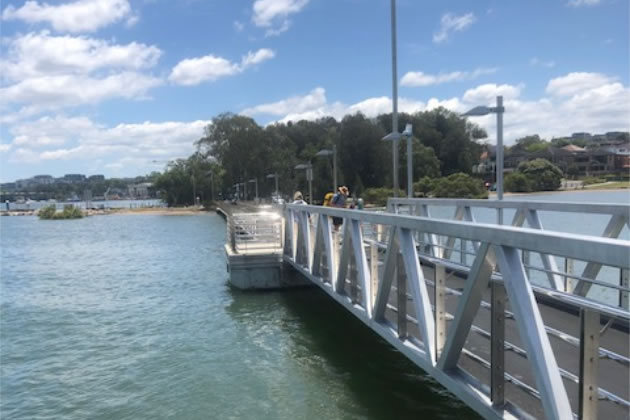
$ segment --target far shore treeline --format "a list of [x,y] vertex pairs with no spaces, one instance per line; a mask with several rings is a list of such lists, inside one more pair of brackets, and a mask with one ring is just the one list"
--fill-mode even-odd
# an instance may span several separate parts
[[[277,123],[261,127],[250,117],[228,113],[217,115],[205,129],[203,137],[196,142],[197,151],[187,159],[180,159],[170,162],[163,174],[156,179],[156,185],[169,205],[191,204],[195,196],[204,201],[210,200],[213,192],[216,199],[230,197],[234,192],[234,184],[247,183],[248,198],[254,198],[255,184],[247,180],[258,179],[259,197],[269,197],[275,188],[275,180],[267,175],[278,175],[280,193],[286,196],[298,189],[307,194],[306,171],[293,169],[300,163],[311,163],[313,168],[313,199],[318,202],[333,186],[332,157],[315,157],[318,151],[337,146],[338,185],[347,185],[354,196],[373,193],[373,189],[382,189],[385,194],[391,194],[392,178],[392,143],[381,139],[393,130],[391,114],[383,114],[370,119],[359,113],[346,116],[340,121],[327,117],[312,121]],[[478,162],[483,146],[481,142],[488,134],[477,125],[444,108],[412,114],[399,113],[399,131],[409,122],[413,127],[413,167],[414,183],[424,178],[433,180],[455,174],[471,174],[472,168]],[[406,144],[400,141],[399,181],[401,189],[406,189]],[[479,178],[475,180],[481,188],[484,182]],[[480,188],[479,193],[484,196],[486,189]]]

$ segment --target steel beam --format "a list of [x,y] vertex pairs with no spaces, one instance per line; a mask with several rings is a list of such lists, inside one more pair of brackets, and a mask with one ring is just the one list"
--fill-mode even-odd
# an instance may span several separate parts
[[542,402],[545,414],[548,419],[558,419],[573,420],[573,415],[567,393],[561,378],[556,360],[543,324],[538,307],[517,250],[513,248],[504,246],[493,246],[502,273],[506,290],[517,325],[519,334],[524,344]]
[[582,420],[597,420],[598,396],[598,383],[597,379],[599,355],[599,339],[600,317],[597,312],[586,310],[580,310],[580,358],[579,381],[579,413],[578,418]]

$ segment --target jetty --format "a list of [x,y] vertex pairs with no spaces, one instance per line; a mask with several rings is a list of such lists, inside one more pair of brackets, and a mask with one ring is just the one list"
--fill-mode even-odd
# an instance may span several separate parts
[[[630,206],[609,204],[402,198],[389,200],[386,211],[359,211],[307,205],[290,205],[225,211],[227,222],[226,256],[232,285],[245,289],[283,288],[309,284],[322,290],[484,418],[617,419],[630,417],[630,275],[630,241],[618,237],[629,224]],[[596,236],[543,229],[541,214],[548,212],[606,219],[605,228]],[[479,210],[496,212],[497,222],[478,223],[475,213]],[[341,217],[344,224],[336,231],[330,218]]]

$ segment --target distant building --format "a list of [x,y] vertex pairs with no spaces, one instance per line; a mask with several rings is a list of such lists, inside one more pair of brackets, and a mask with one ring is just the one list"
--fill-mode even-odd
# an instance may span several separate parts
[[149,198],[150,194],[153,184],[149,182],[134,184],[128,186],[128,193],[130,197],[135,198]]
[[53,184],[55,181],[54,177],[50,175],[37,175],[32,178],[33,183],[39,185],[46,185]]
[[72,183],[78,183],[83,182],[86,180],[86,176],[82,174],[66,174],[61,180],[63,181],[61,182]]
[[88,177],[88,181],[93,182],[104,182],[105,180],[105,176],[103,175],[93,175]]

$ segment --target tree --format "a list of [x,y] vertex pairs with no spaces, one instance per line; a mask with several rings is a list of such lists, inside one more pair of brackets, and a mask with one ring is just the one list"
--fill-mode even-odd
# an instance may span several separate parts
[[546,159],[533,159],[535,160],[520,163],[517,168],[517,171],[525,175],[529,180],[533,191],[549,191],[556,190],[561,186],[562,171]]
[[457,174],[452,174],[445,178],[441,178],[435,181],[434,187],[432,193],[435,197],[458,198],[488,198],[488,193],[480,179],[471,177],[470,175],[463,173],[455,173]]
[[512,172],[505,177],[504,184],[505,190],[511,192],[531,192],[531,187],[529,178],[525,174],[518,172]]

